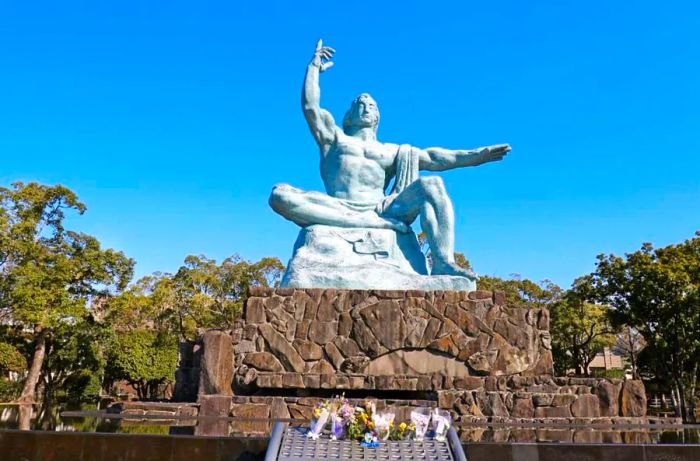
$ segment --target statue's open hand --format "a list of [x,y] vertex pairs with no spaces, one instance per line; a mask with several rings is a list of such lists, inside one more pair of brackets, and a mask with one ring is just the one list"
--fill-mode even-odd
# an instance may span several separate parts
[[499,161],[503,159],[511,149],[510,144],[500,144],[484,147],[478,149],[480,163],[485,163],[495,161]]
[[319,68],[320,72],[322,72],[333,66],[334,63],[330,60],[335,52],[334,48],[328,47],[324,47],[321,38],[317,43],[316,48],[311,64]]

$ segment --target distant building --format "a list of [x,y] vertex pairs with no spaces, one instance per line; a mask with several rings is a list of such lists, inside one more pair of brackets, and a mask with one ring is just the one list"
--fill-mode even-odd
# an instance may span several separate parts
[[[611,370],[627,370],[622,356],[612,351],[610,347],[606,347],[603,351],[597,354],[591,362],[588,367],[589,374],[594,376],[599,373]],[[630,379],[632,377],[630,373],[626,372],[625,376]]]

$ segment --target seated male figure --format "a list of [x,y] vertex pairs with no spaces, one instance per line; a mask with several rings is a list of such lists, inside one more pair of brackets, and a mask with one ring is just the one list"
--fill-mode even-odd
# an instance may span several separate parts
[[[504,144],[469,150],[453,150],[437,147],[421,149],[405,145],[379,142],[376,136],[380,115],[375,100],[368,94],[362,94],[354,100],[344,118],[342,129],[337,126],[332,115],[320,107],[319,73],[332,66],[331,57],[335,51],[319,42],[312,59],[307,68],[302,97],[304,114],[321,153],[321,173],[327,194],[301,190],[285,184],[275,185],[269,203],[276,212],[303,227],[316,224],[344,227],[363,227],[393,229],[400,232],[407,232],[410,226],[418,217],[430,247],[432,259],[431,275],[455,275],[475,279],[473,272],[456,265],[454,259],[454,210],[441,178],[437,176],[417,177],[417,170],[441,171],[501,160],[510,150],[510,145]],[[392,192],[387,195],[385,191],[394,176],[396,180]]]

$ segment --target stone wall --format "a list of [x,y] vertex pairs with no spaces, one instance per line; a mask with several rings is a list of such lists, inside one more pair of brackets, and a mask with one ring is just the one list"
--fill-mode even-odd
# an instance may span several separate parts
[[[551,375],[553,370],[549,332],[549,312],[545,309],[530,309],[506,305],[502,294],[489,292],[356,290],[269,288],[253,288],[247,303],[243,318],[233,336],[237,384],[243,388],[315,388],[405,390],[435,390],[451,388],[478,376],[530,376]],[[455,379],[446,382],[445,377]]]
[[[401,412],[418,405],[439,407],[451,411],[454,420],[471,424],[515,423],[524,424],[574,423],[579,424],[619,424],[647,422],[645,389],[641,381],[585,378],[554,377],[549,331],[549,311],[506,305],[503,293],[480,291],[469,292],[254,288],[234,331],[208,330],[190,352],[183,354],[185,367],[177,375],[190,380],[179,387],[198,394],[199,416],[221,416],[233,418],[232,429],[225,420],[215,420],[200,430],[245,433],[263,433],[270,428],[269,418],[308,421],[313,405],[332,395],[346,392],[349,397],[362,398],[370,397]],[[198,369],[199,375],[195,383],[192,378]]]

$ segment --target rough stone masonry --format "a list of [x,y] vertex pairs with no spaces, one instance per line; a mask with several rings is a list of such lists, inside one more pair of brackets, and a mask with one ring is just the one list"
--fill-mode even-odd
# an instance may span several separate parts
[[[270,424],[240,421],[246,418],[289,418],[307,421],[315,404],[329,395],[344,392],[360,397],[379,397],[378,406],[390,406],[400,413],[418,405],[449,409],[456,421],[539,423],[551,421],[601,424],[620,423],[639,423],[646,420],[646,399],[642,381],[587,378],[553,377],[548,310],[507,305],[503,293],[484,291],[463,292],[447,291],[252,288],[237,329],[230,331],[209,330],[201,337],[188,366],[178,370],[180,399],[199,400],[201,413],[233,416],[236,420],[231,429],[239,433],[263,433]],[[187,385],[187,376],[199,376],[198,380]]]

